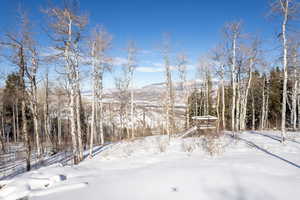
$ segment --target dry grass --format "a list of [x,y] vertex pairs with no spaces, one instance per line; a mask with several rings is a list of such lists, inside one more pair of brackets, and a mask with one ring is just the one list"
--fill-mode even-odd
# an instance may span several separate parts
[[221,154],[223,152],[223,148],[222,144],[220,140],[220,137],[214,136],[205,136],[202,141],[202,147],[204,151],[208,153],[208,154],[212,156]]
[[163,138],[157,137],[157,147],[158,145],[159,152],[164,153],[162,152],[166,152],[167,146],[169,145],[169,141],[167,139]]

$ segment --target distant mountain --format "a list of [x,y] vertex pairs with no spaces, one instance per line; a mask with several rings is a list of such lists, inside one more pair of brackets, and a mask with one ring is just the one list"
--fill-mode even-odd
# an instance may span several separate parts
[[[166,87],[166,83],[164,82],[160,82],[162,83],[155,83],[144,86],[140,89],[153,90],[160,90]],[[196,80],[191,80],[186,82],[186,86],[191,89],[196,88],[200,88],[203,82],[203,81],[198,79]],[[178,91],[183,90],[183,82],[173,82],[173,88]],[[218,85],[218,81],[217,80],[213,80],[212,83],[213,86],[217,86]]]
[[[134,98],[136,103],[141,104],[153,104],[157,105],[162,103],[162,100],[165,94],[165,90],[166,84],[165,82],[161,82],[159,83],[155,83],[144,86],[143,87],[134,89]],[[182,82],[174,82],[173,85],[174,91],[175,89],[176,98],[175,100],[176,104],[180,105],[184,104],[182,96],[185,95],[182,85],[183,86]],[[118,90],[114,88],[110,89],[105,89],[104,92],[104,97],[106,102],[114,102],[118,101]],[[202,80],[193,80],[191,81],[187,81],[186,85],[189,89],[191,91],[196,88],[200,88],[203,82]],[[91,90],[87,90],[82,93],[84,97],[90,100],[91,100],[92,96],[92,92]],[[213,90],[217,89],[218,81],[213,81],[212,86],[213,84]]]

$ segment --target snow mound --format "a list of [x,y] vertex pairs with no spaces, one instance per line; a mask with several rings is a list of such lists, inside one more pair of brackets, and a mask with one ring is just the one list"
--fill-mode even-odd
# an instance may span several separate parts
[[[35,196],[40,196],[72,189],[76,189],[82,187],[84,187],[88,184],[84,182],[83,183],[77,182],[73,183],[71,182],[67,182],[68,176],[64,173],[64,169],[68,169],[59,164],[54,164],[54,165],[37,170],[26,173],[16,177],[12,180],[6,181],[8,180],[0,181],[0,185],[2,185],[0,196],[0,200],[11,200],[24,199]],[[71,173],[69,172],[72,178]]]

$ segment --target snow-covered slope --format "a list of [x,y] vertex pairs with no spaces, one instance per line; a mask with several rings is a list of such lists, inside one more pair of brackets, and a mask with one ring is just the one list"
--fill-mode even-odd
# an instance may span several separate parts
[[[92,159],[88,159],[76,166],[67,166],[55,165],[20,175],[11,180],[0,182],[4,186],[0,191],[0,199],[14,199],[24,197],[41,200],[76,200],[87,199],[91,200],[98,199],[113,200],[126,199],[131,200],[150,199],[174,200],[191,199],[240,199],[260,199],[264,200],[271,199],[300,199],[300,133],[289,134],[289,140],[283,145],[277,140],[280,135],[276,132],[244,132],[238,136],[239,140],[234,140],[229,133],[219,139],[209,141],[202,138],[173,138],[169,141],[167,136],[154,136],[109,145]],[[211,157],[208,153],[208,142],[213,142],[219,149],[218,153]]]

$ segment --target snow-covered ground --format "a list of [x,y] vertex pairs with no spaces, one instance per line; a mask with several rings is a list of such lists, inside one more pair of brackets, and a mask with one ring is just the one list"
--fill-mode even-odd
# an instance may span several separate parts
[[[20,198],[37,200],[80,200],[84,199],[91,200],[103,199],[108,200],[126,199],[131,200],[154,200],[213,199],[234,199],[238,200],[259,199],[265,200],[270,199],[300,199],[300,133],[289,133],[289,139],[284,145],[279,142],[279,132],[245,132],[238,135],[239,139],[235,140],[227,133],[218,140],[207,141],[202,138],[173,138],[169,141],[167,136],[155,136],[112,144],[105,147],[92,159],[88,159],[76,166],[64,166],[57,164],[20,175],[10,180],[0,181],[0,199],[10,200]],[[210,146],[219,147],[217,153],[213,156],[209,155]]]

